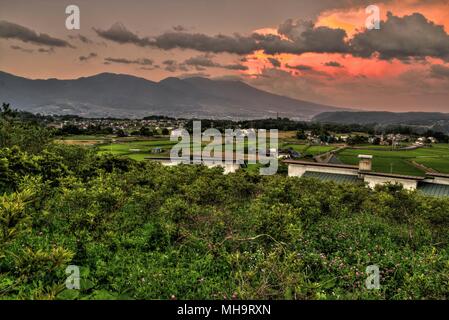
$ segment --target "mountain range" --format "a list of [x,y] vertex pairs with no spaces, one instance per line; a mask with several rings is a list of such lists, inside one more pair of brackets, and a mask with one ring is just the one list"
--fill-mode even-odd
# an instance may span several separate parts
[[349,112],[345,111],[340,111],[338,112],[326,112],[319,114],[313,118],[314,121],[321,122],[348,124],[353,124],[357,123],[362,124],[407,124],[411,125],[416,124],[424,124],[426,123],[431,124],[437,121],[449,120],[449,113],[427,112],[406,112],[398,113],[382,111],[353,111]]
[[172,77],[156,82],[130,75],[107,73],[103,73],[92,76],[69,80],[48,79],[42,80],[28,79],[0,71],[0,102],[7,102],[17,109],[44,114],[72,114],[87,117],[139,117],[151,115],[161,115],[190,118],[208,118],[249,119],[274,117],[278,116],[301,120],[308,120],[322,112],[343,110],[338,108],[295,99],[266,92],[253,87],[241,81],[231,80],[214,80],[206,78],[194,77],[181,79]]

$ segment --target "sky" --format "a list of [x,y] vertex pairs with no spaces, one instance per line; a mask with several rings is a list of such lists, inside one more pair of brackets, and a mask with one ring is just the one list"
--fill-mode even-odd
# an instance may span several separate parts
[[[72,79],[107,72],[128,74],[155,81],[170,77],[202,76],[214,79],[240,80],[263,90],[303,100],[342,107],[368,110],[391,111],[430,111],[449,112],[449,0],[385,0],[375,1],[353,0],[131,0],[124,1],[112,0],[0,0],[0,70],[20,76],[36,79]],[[80,11],[80,30],[66,29],[66,8],[70,5],[77,5]],[[366,24],[372,14],[365,9],[371,5],[379,7],[380,20],[379,29],[367,29]]]

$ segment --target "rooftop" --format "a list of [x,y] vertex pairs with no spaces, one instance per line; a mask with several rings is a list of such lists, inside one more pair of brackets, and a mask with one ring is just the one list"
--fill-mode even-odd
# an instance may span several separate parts
[[380,172],[364,171],[360,171],[361,174],[371,176],[388,177],[400,179],[416,180],[417,181],[424,180],[425,178],[426,177],[418,176],[402,175],[396,174],[384,173]]
[[[449,197],[449,185],[441,184],[432,182],[434,178],[440,177],[445,178],[449,178],[449,174],[435,173],[426,173],[426,176],[418,176],[394,174],[361,170],[360,171],[358,166],[329,163],[322,163],[294,160],[285,160],[284,163],[293,165],[304,166],[305,172],[292,173],[295,175],[311,178],[315,178],[324,181],[332,181],[338,183],[342,183],[363,184],[365,181],[371,185],[371,182],[365,178],[372,177],[380,177],[379,181],[384,181],[384,183],[391,181],[411,180],[415,183],[417,183],[413,186],[409,184],[408,188],[419,191],[426,195],[440,197]],[[344,169],[337,173],[323,172],[327,168],[337,168]],[[362,155],[361,159],[364,159]]]
[[306,171],[303,176],[304,177],[311,178],[315,178],[324,181],[332,181],[338,183],[351,183],[355,184],[362,183],[362,180],[359,179],[357,175],[353,175],[339,174],[330,173],[318,172]]
[[294,160],[284,160],[283,162],[287,164],[310,165],[309,166],[329,167],[338,168],[351,169],[358,170],[359,168],[358,166],[341,164],[329,163],[321,163],[308,161]]
[[449,178],[449,174],[439,173],[432,172],[429,172],[425,174],[430,177],[434,177]]
[[449,185],[444,185],[432,183],[422,182],[421,181],[418,185],[418,189],[422,192],[427,195],[439,197],[449,197]]

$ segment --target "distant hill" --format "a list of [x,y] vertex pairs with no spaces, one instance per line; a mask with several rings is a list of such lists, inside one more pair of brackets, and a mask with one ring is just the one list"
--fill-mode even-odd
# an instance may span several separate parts
[[70,80],[49,79],[45,80],[33,80],[6,73],[0,71],[0,102],[8,102],[16,108],[37,113],[50,114],[72,114],[90,117],[108,116],[123,117],[140,117],[154,114],[190,118],[196,117],[213,118],[236,118],[245,119],[275,117],[276,115],[296,119],[307,120],[322,112],[342,110],[338,108],[290,98],[266,92],[252,87],[242,81],[218,80],[196,77],[181,79],[172,77],[156,82],[128,75],[107,73],[103,73],[88,77]]
[[371,124],[375,123],[380,124],[421,124],[421,125],[434,123],[437,121],[445,121],[449,120],[449,114],[445,113],[429,112],[408,112],[404,113],[382,112],[357,112],[340,111],[336,112],[325,112],[317,115],[312,119],[315,121],[322,122],[346,124],[352,124],[356,123],[361,124]]
[[407,112],[403,113],[383,112],[356,112],[339,111],[335,112],[326,112],[316,115],[312,120],[317,122],[343,124],[377,124],[382,126],[391,125],[404,125],[413,126],[424,130],[429,129],[449,133],[449,113],[425,112]]

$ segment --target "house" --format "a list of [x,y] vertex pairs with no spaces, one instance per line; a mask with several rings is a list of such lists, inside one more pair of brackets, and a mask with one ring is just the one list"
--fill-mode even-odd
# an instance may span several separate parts
[[291,156],[290,153],[286,152],[279,152],[278,155],[278,159],[290,159]]
[[178,129],[172,130],[171,132],[171,136],[174,137],[179,137],[183,135],[184,129],[180,128]]
[[321,163],[305,161],[289,160],[283,162],[288,165],[288,175],[294,177],[303,177],[316,178],[325,181],[333,181],[339,183],[365,184],[372,189],[377,185],[389,183],[396,184],[394,183],[402,184],[406,190],[417,190],[427,195],[434,196],[449,196],[449,175],[438,173],[428,173],[423,177],[374,172],[372,170],[372,156],[368,155],[359,155],[359,166],[330,163]]
[[432,137],[428,137],[427,140],[428,141],[433,144],[439,143],[438,142],[438,140],[436,138]]
[[350,136],[348,135],[341,135],[339,138],[341,141],[346,142],[349,140]]

